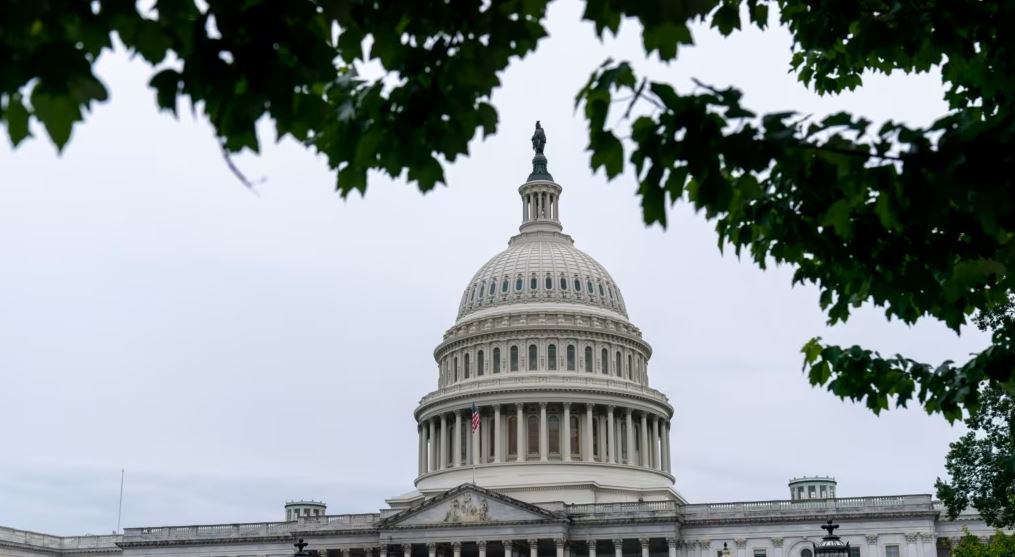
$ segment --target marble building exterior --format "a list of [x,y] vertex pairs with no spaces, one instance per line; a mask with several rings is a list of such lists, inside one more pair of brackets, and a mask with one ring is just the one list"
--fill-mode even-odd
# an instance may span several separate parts
[[812,546],[823,534],[818,525],[833,517],[841,526],[839,533],[858,557],[935,557],[949,555],[948,547],[966,530],[985,537],[992,532],[973,511],[952,522],[945,519],[941,507],[926,494],[838,498],[833,478],[813,477],[790,480],[788,500],[698,504],[686,501],[674,488],[669,438],[673,409],[664,394],[650,387],[648,364],[653,350],[628,318],[622,291],[606,270],[563,233],[560,217],[561,186],[551,177],[543,151],[545,136],[537,123],[532,173],[520,187],[522,224],[506,249],[483,265],[464,289],[457,318],[434,351],[438,373],[436,390],[423,396],[414,413],[418,426],[418,473],[413,491],[390,498],[380,513],[330,515],[322,501],[287,502],[283,522],[126,528],[122,535],[62,537],[0,527],[0,557],[80,556],[153,557],[285,557],[294,553],[293,542],[304,537],[312,557],[799,557],[813,557]]

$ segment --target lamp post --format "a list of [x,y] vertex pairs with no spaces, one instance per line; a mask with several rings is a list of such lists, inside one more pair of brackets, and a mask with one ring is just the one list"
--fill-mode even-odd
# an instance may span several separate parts
[[299,538],[297,543],[293,544],[297,549],[297,552],[293,554],[293,557],[309,557],[308,553],[304,551],[305,547],[310,544],[306,543],[303,538]]
[[830,518],[827,523],[821,527],[829,533],[817,544],[813,544],[814,550],[814,557],[850,557],[850,547],[848,543],[841,541],[840,537],[834,534],[834,530],[840,526],[834,523]]

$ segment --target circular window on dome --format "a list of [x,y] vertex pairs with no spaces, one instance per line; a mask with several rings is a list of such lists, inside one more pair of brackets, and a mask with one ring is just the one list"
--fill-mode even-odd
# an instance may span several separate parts
[[568,286],[566,277],[562,276],[560,278],[560,289],[563,291],[567,290]]
[[550,290],[554,289],[553,288],[553,281],[551,276],[547,275],[544,282],[545,289]]

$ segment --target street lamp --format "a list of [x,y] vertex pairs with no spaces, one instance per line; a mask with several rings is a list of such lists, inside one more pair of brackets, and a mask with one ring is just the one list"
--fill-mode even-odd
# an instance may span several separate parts
[[827,523],[821,527],[829,533],[817,544],[813,544],[814,550],[814,557],[850,557],[850,547],[848,543],[841,541],[840,537],[834,534],[834,530],[840,526],[834,523],[830,518]]
[[299,538],[297,543],[293,544],[297,549],[297,552],[293,554],[293,557],[309,557],[308,553],[304,551],[305,547],[310,544],[305,543],[303,538]]

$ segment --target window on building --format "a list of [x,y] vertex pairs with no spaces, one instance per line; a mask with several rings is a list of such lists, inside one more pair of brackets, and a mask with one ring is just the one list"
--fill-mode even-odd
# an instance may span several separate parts
[[524,283],[523,279],[521,275],[518,275],[516,279],[515,285],[515,289],[516,291],[520,291],[523,289]]
[[493,349],[493,373],[499,373],[501,370],[501,359],[500,348],[498,347]]
[[576,368],[575,360],[576,360],[575,348],[574,345],[568,345],[566,351],[566,369],[569,371],[574,371]]
[[467,379],[470,377],[471,368],[470,361],[470,356],[467,352],[464,356],[464,378]]
[[533,291],[537,290],[538,288],[538,279],[534,276],[532,276],[530,280],[530,284],[529,289]]
[[591,280],[587,278],[586,280],[586,284],[587,290],[590,295],[593,294],[593,284]]
[[490,281],[488,292],[488,296],[493,296],[495,293],[496,287],[496,283],[495,279]]
[[536,344],[531,344],[528,348],[528,370],[532,371],[537,369],[538,357],[538,350]]
[[861,557],[860,548],[858,547],[852,547],[852,545],[849,549],[850,555],[850,557]]
[[539,418],[535,415],[529,415],[527,419],[527,453],[530,457],[539,455]]
[[518,448],[517,443],[517,429],[518,425],[516,416],[509,416],[507,420],[507,431],[508,435],[507,442],[507,450],[509,459],[517,457],[517,452]]
[[501,288],[501,292],[505,294],[508,290],[509,286],[509,282],[507,278],[502,279]]
[[456,355],[453,360],[453,373],[454,381],[458,382],[459,376],[459,369],[458,358]]
[[800,557],[813,557],[813,555],[812,550],[808,548],[803,548],[800,553]]
[[584,364],[586,372],[593,372],[593,355],[592,348],[586,345],[584,352]]
[[573,282],[574,284],[574,289],[577,293],[581,291],[581,282],[579,278],[575,277]]
[[556,344],[549,344],[547,348],[547,370],[557,370],[557,363]]
[[483,376],[485,369],[485,354],[483,350],[479,350],[477,354],[477,376]]
[[753,552],[753,557],[767,557],[767,554],[766,549],[760,548],[758,549],[754,549]]
[[544,282],[544,286],[546,290],[552,290],[553,286],[553,282],[552,278],[548,275],[547,275]]
[[603,287],[601,283],[597,283],[600,297],[603,297],[604,295],[604,291]]
[[519,363],[518,346],[510,346],[509,357],[510,360],[509,365],[509,371],[518,371],[519,367]]
[[633,369],[632,361],[632,357],[629,353],[627,360],[628,358],[627,365],[627,375],[628,379],[632,379],[633,377],[633,372],[632,367]]
[[560,448],[560,438],[561,428],[560,417],[552,413],[547,419],[548,433],[548,448],[550,454],[559,457],[561,453]]
[[885,557],[900,557],[900,550],[899,545],[885,545]]
[[604,347],[601,352],[601,374],[609,374],[609,363],[608,350]]
[[621,354],[618,350],[615,355],[615,373],[618,377],[622,376],[622,358]]

